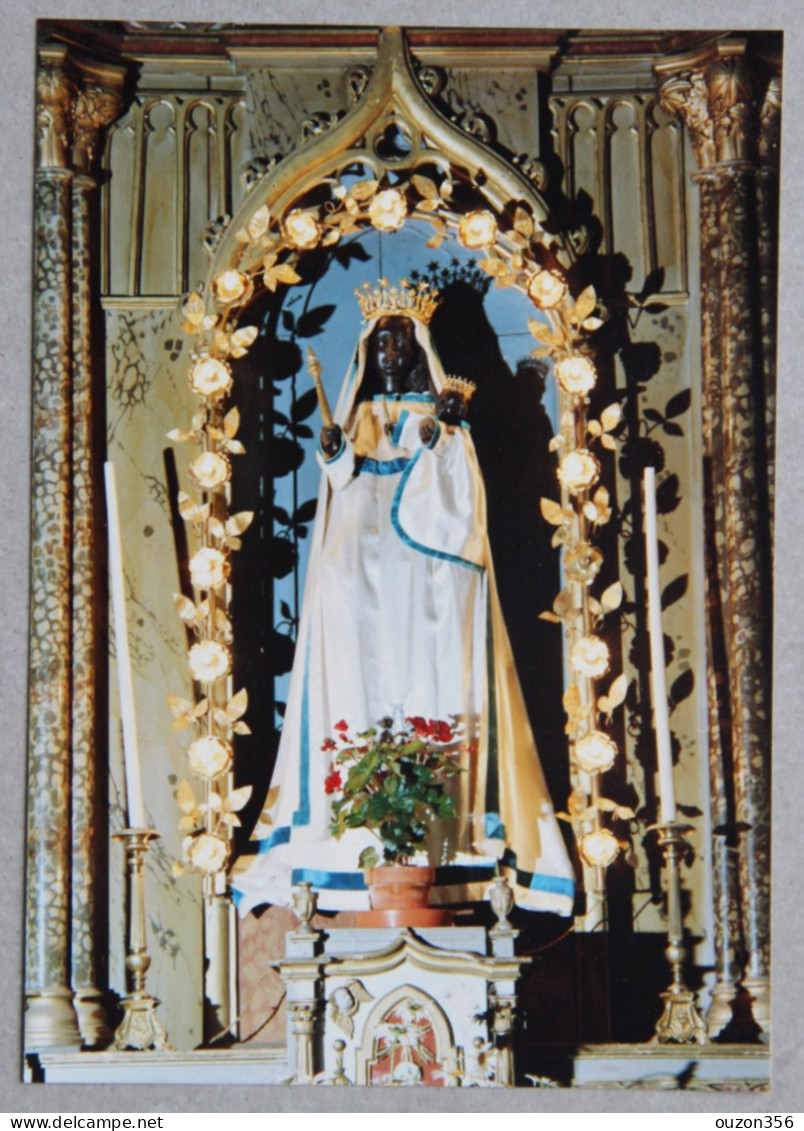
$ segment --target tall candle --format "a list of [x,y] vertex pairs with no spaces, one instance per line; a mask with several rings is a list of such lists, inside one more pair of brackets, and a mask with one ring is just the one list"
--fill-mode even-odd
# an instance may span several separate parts
[[131,828],[146,828],[142,793],[131,665],[128,639],[125,598],[122,547],[114,466],[108,461],[104,466],[108,523],[108,566],[116,649],[120,705],[123,735],[123,746],[128,824]]
[[661,608],[655,478],[655,468],[646,468],[644,474],[645,526],[648,597],[648,610],[654,717],[658,760],[661,821],[665,824],[674,822],[676,818],[676,805],[674,787],[672,752],[665,674],[665,657],[661,613]]

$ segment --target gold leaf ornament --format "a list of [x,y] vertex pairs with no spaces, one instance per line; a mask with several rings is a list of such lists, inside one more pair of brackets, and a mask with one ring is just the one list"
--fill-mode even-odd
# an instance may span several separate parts
[[258,335],[258,327],[254,326],[246,326],[237,330],[231,335],[230,342],[231,355],[235,358],[239,358],[245,355],[248,349],[256,339]]
[[247,804],[251,796],[253,788],[250,784],[231,791],[223,802],[224,809],[230,812],[238,812]]
[[497,237],[498,231],[497,221],[492,213],[486,210],[477,210],[468,213],[461,218],[458,231],[459,239],[463,246],[471,250],[476,250],[488,247],[494,243]]
[[606,674],[609,669],[610,657],[608,646],[602,639],[594,635],[586,635],[577,640],[570,651],[570,664],[573,671],[586,678],[596,679]]
[[225,773],[232,767],[232,748],[228,742],[215,735],[207,735],[198,739],[191,744],[187,751],[188,762],[192,771],[205,780],[211,781]]
[[285,238],[289,244],[299,250],[307,250],[316,246],[321,238],[321,229],[315,213],[311,211],[302,209],[294,209],[286,216],[282,226]]
[[601,427],[604,432],[610,432],[620,424],[623,418],[622,406],[618,403],[613,403],[603,410],[600,419]]
[[560,504],[543,496],[540,500],[540,510],[542,515],[549,524],[556,526],[563,524],[565,520],[565,513]]
[[191,838],[186,848],[187,860],[193,868],[205,875],[213,875],[221,871],[226,866],[229,856],[229,844],[220,837],[210,834],[204,833],[198,836]]
[[575,748],[575,754],[578,764],[582,770],[588,773],[603,773],[610,769],[614,764],[618,751],[617,745],[603,731],[593,730],[576,741]]
[[532,302],[541,309],[551,309],[559,305],[567,293],[566,283],[559,275],[551,271],[545,270],[536,273],[529,278],[527,285],[527,293]]
[[402,227],[408,214],[407,203],[402,193],[395,189],[387,189],[374,196],[369,205],[368,210],[369,220],[376,229],[383,231],[395,231]]
[[619,581],[609,586],[601,595],[601,605],[604,612],[610,612],[620,607],[622,602],[624,593],[622,585]]
[[231,369],[226,363],[211,357],[202,357],[193,367],[190,372],[190,385],[194,392],[200,396],[207,398],[218,398],[230,390],[233,380]]
[[580,852],[584,860],[591,866],[604,868],[613,863],[620,851],[620,843],[613,833],[606,829],[599,829],[585,834],[581,839],[579,846]]

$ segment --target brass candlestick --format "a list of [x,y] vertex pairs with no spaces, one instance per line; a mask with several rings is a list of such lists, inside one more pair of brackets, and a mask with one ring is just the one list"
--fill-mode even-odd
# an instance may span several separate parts
[[133,1049],[137,1050],[168,1049],[167,1032],[155,1014],[159,1001],[146,993],[145,977],[152,960],[147,952],[145,906],[144,864],[150,841],[158,839],[159,835],[154,829],[135,829],[127,828],[114,835],[113,839],[125,844],[127,896],[127,950],[125,963],[128,974],[128,995],[122,1000],[123,1018],[115,1033],[115,1046],[118,1050]]
[[708,1040],[706,1026],[697,1008],[695,993],[685,985],[683,969],[687,956],[681,906],[681,887],[680,866],[686,847],[685,835],[693,826],[674,822],[656,825],[660,847],[664,848],[667,883],[668,944],[665,953],[672,970],[672,981],[667,990],[660,995],[664,1003],[664,1008],[656,1027],[653,1043],[706,1044]]

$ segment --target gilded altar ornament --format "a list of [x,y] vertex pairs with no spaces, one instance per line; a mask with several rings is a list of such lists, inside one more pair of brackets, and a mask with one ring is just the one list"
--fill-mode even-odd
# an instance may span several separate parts
[[207,451],[198,456],[190,465],[188,470],[191,476],[202,489],[209,491],[213,491],[218,489],[228,482],[231,476],[231,466],[227,458],[215,452]]
[[396,189],[388,189],[378,193],[371,201],[368,208],[368,217],[374,227],[382,231],[396,231],[404,224],[408,214],[407,202],[401,192]]
[[610,656],[607,644],[600,638],[594,635],[589,635],[579,638],[572,647],[570,653],[570,665],[573,671],[584,678],[596,679],[606,674],[609,668]]
[[231,656],[227,648],[213,640],[205,640],[193,645],[188,654],[188,661],[192,677],[198,682],[204,684],[210,684],[227,675],[230,669]]
[[207,356],[199,360],[190,371],[190,383],[192,390],[200,396],[206,398],[220,397],[231,389],[233,379],[232,372],[228,364],[217,359]]
[[188,838],[186,850],[186,858],[191,867],[204,875],[213,875],[221,871],[228,862],[230,851],[228,842],[214,834],[202,833],[194,837]]
[[586,773],[603,773],[610,769],[614,764],[618,751],[617,745],[608,735],[598,730],[593,730],[579,738],[575,745],[575,757],[580,768]]
[[308,210],[294,209],[286,217],[283,224],[283,230],[285,237],[290,245],[299,250],[307,250],[316,246],[321,238],[321,229],[314,213]]
[[602,828],[592,831],[582,836],[579,847],[582,857],[591,867],[607,868],[616,858],[620,850],[620,843],[616,836],[608,829]]
[[667,990],[660,995],[664,1005],[663,1012],[657,1023],[653,1043],[708,1044],[708,1037],[706,1025],[697,1008],[696,994],[687,987],[684,978],[684,967],[688,952],[685,939],[681,898],[681,862],[688,849],[685,837],[692,827],[675,821],[656,826],[660,846],[664,850],[667,891],[667,929],[668,943],[665,954],[672,970],[672,981]]
[[128,977],[128,993],[122,1000],[123,1018],[115,1033],[115,1047],[119,1050],[169,1050],[167,1032],[155,1014],[159,1001],[146,992],[146,975],[152,961],[147,951],[144,865],[150,842],[158,838],[158,833],[152,829],[125,829],[112,837],[125,845],[127,897],[127,943],[125,963]]
[[561,460],[558,471],[558,479],[572,495],[578,495],[587,490],[597,482],[600,474],[600,465],[597,459],[587,449],[579,449],[569,453]]
[[564,566],[566,577],[570,580],[583,585],[589,585],[595,580],[603,563],[603,554],[598,548],[587,542],[580,542],[564,552]]
[[365,322],[370,322],[381,316],[395,316],[411,318],[428,325],[441,300],[440,293],[437,288],[432,288],[425,282],[414,286],[406,280],[400,280],[398,286],[391,287],[388,280],[380,279],[377,287],[372,288],[371,284],[367,282],[360,288],[354,289]]
[[526,291],[530,299],[541,309],[549,310],[559,305],[567,293],[567,287],[563,278],[554,271],[544,270],[535,273],[529,277],[526,286]]
[[215,298],[218,303],[226,306],[247,301],[253,289],[248,276],[239,270],[232,269],[221,273],[213,279],[212,289]]
[[581,356],[565,358],[556,364],[555,369],[556,378],[564,391],[574,396],[586,396],[595,386],[597,378],[595,367],[588,358]]
[[189,563],[191,582],[195,588],[207,590],[217,588],[227,580],[229,573],[230,563],[221,551],[213,547],[202,547],[193,554]]
[[496,241],[498,233],[497,221],[491,212],[484,210],[477,210],[468,213],[461,218],[458,230],[459,241],[469,250],[476,250],[489,247]]
[[232,766],[233,753],[231,744],[216,735],[212,734],[196,739],[187,749],[188,764],[193,772],[203,779],[212,780],[229,771]]

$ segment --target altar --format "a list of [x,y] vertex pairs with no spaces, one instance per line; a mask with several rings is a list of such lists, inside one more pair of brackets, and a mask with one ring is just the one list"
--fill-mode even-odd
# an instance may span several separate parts
[[[770,678],[774,496],[775,319],[781,44],[753,33],[602,38],[595,33],[375,29],[120,23],[74,23],[43,21],[38,42],[32,596],[26,931],[25,1078],[31,1082],[760,1090],[768,1087],[770,1030]],[[384,904],[372,884],[378,872],[419,872],[415,911]]]

